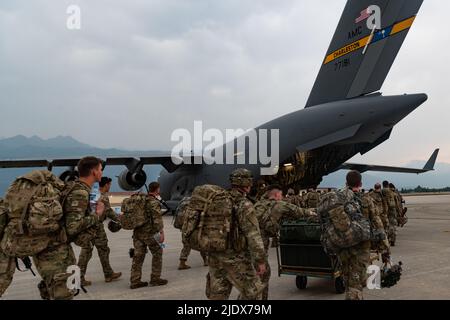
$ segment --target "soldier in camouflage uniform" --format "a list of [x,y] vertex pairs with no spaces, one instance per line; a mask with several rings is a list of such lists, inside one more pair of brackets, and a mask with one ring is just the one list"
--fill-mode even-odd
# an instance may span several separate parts
[[401,227],[403,227],[402,221],[402,217],[405,215],[403,213],[404,209],[403,202],[403,198],[400,193],[392,183],[390,183],[389,186],[392,191],[393,191],[394,195],[394,197],[397,209],[397,225]]
[[[346,300],[363,300],[363,289],[366,285],[367,275],[367,268],[370,264],[370,259],[371,241],[364,241],[357,245],[350,248],[340,250],[338,254],[341,264],[341,270],[346,286]],[[384,228],[372,199],[367,195],[361,195],[360,190],[362,185],[361,174],[357,171],[350,171],[347,175],[347,188],[341,192],[347,192],[349,200],[352,197],[355,204],[360,207],[361,212],[364,217],[369,219],[375,234],[379,235],[378,239],[382,241],[384,232]]]
[[[131,282],[130,288],[135,289],[148,286],[148,282],[142,282],[142,267],[148,247],[152,255],[152,270],[150,282],[150,286],[157,286],[166,285],[169,281],[161,278],[162,266],[162,260],[163,250],[161,245],[164,241],[163,221],[161,211],[160,203],[158,199],[160,191],[160,186],[158,182],[152,182],[149,186],[148,200],[146,204],[146,215],[147,219],[144,224],[133,231],[133,236],[134,254],[132,262],[130,282]],[[159,237],[159,241],[157,241],[157,237]]]
[[320,200],[320,195],[318,191],[314,189],[309,189],[307,195],[306,194],[305,207],[308,208],[317,208]]
[[[179,261],[180,259],[178,270],[186,270],[191,268],[190,266],[186,264],[189,255],[191,251],[191,247],[188,241],[182,236],[182,241],[183,245],[182,252],[181,250]],[[180,212],[184,211],[188,204],[191,197],[186,197],[182,199],[178,205],[176,216],[177,214],[176,220],[180,217],[184,217],[183,218],[179,223],[182,225],[186,216],[178,216],[178,215],[183,214]],[[206,253],[202,252],[200,252],[203,259],[204,265],[204,266],[208,266],[208,257]]]
[[384,210],[388,213],[389,227],[388,237],[391,246],[395,246],[396,237],[397,217],[397,209],[394,192],[389,188],[389,182],[384,180],[382,192],[383,196],[383,202]]
[[110,249],[108,246],[108,240],[103,223],[108,218],[115,221],[118,221],[117,216],[111,206],[107,194],[109,191],[111,185],[112,179],[107,177],[103,177],[99,183],[101,195],[100,200],[105,206],[105,210],[102,216],[99,217],[95,238],[82,247],[80,253],[78,261],[78,266],[80,267],[81,275],[84,280],[84,286],[89,285],[92,283],[84,278],[86,273],[88,263],[92,256],[93,247],[96,246],[98,254],[102,267],[105,279],[105,282],[110,282],[120,277],[123,273],[113,271],[111,267],[109,259]]
[[[15,269],[15,262],[13,257],[9,257],[2,253],[0,248],[0,298],[12,282]],[[3,231],[7,224],[8,224],[8,220],[6,208],[7,206],[0,197],[0,241],[3,236]]]
[[312,216],[314,213],[310,210],[305,209],[283,200],[282,190],[280,186],[273,185],[268,188],[268,198],[258,201],[255,205],[255,209],[259,224],[260,229],[265,251],[265,260],[266,272],[261,277],[264,287],[262,298],[264,300],[268,300],[269,284],[271,273],[269,261],[269,250],[270,234],[274,235],[278,233],[282,220],[287,219],[296,220]]
[[[207,298],[213,300],[228,300],[233,286],[240,292],[239,299],[246,300],[257,300],[261,299],[263,285],[260,278],[265,272],[265,253],[258,222],[253,205],[247,197],[252,185],[252,176],[251,172],[245,169],[235,169],[230,176],[232,188],[230,192],[235,210],[234,216],[236,220],[231,223],[239,229],[233,231],[238,231],[239,235],[234,240],[231,247],[224,252],[210,254],[209,259],[209,272],[207,276],[206,293]],[[253,263],[258,266],[256,272],[253,266]]]
[[[97,233],[99,222],[99,218],[103,215],[105,207],[103,202],[99,201],[96,206],[96,213],[90,206],[90,194],[92,186],[97,182],[100,182],[102,175],[102,163],[100,159],[93,157],[87,157],[80,160],[78,164],[79,180],[71,182],[66,186],[66,195],[63,203],[63,207],[65,219],[65,225],[69,241],[74,243],[82,248],[86,248],[90,246]],[[80,283],[84,286],[91,285],[90,281],[85,280],[83,272]]]
[[381,184],[377,183],[374,187],[374,190],[369,193],[369,194],[374,201],[374,203],[378,211],[386,233],[387,235],[389,232],[389,225],[388,213],[385,209],[383,205],[383,200],[382,189]]

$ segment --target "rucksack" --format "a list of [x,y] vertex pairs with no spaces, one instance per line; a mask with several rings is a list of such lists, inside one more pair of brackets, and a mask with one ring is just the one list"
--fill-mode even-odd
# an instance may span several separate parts
[[64,187],[64,183],[58,178],[50,172],[46,170],[36,170],[18,178],[13,182],[6,193],[5,200],[8,204],[8,223],[3,233],[5,233],[0,245],[2,251],[9,256],[22,257],[35,255],[47,248],[52,236],[62,229],[63,208],[60,202],[61,192]]
[[148,200],[147,195],[143,194],[133,194],[132,196],[123,200],[121,208],[123,213],[119,218],[122,228],[126,230],[133,230],[143,225],[146,221],[146,204]]
[[198,186],[194,189],[186,211],[185,212],[186,217],[182,227],[182,236],[188,242],[192,249],[202,252],[208,253],[223,252],[230,248],[230,235],[232,230],[233,208],[233,202],[230,193],[221,187],[213,185]]
[[319,204],[318,211],[320,219],[322,230],[321,242],[327,252],[332,253],[339,253],[341,250],[352,247],[360,243],[371,239],[371,228],[370,221],[362,215],[362,209],[358,201],[355,200],[353,192],[349,190],[338,190],[340,191],[330,192],[323,196]]
[[173,224],[174,228],[181,230],[183,225],[186,214],[186,213],[190,199],[190,197],[184,197],[180,202],[177,207],[173,220]]
[[4,231],[8,222],[8,212],[7,205],[3,199],[1,197],[0,200],[0,242],[3,237]]

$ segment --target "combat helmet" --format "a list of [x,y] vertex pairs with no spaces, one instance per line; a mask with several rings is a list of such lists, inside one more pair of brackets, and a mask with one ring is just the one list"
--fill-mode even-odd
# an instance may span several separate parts
[[251,187],[253,184],[253,177],[251,171],[248,170],[243,168],[241,168],[234,170],[230,175],[230,181],[232,186],[243,187]]

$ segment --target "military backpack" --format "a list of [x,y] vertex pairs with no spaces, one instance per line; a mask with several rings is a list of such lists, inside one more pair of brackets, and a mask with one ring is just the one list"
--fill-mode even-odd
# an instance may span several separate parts
[[186,214],[186,213],[190,199],[190,197],[184,197],[180,202],[177,207],[173,220],[173,226],[177,229],[181,230],[183,225]]
[[182,228],[182,236],[188,242],[192,249],[202,252],[209,253],[222,252],[230,248],[233,213],[233,202],[230,193],[221,187],[212,185],[197,186],[193,191],[192,195],[185,213],[186,216]]
[[146,211],[148,196],[144,194],[133,194],[132,196],[123,200],[121,208],[123,213],[119,218],[122,229],[127,230],[133,230],[143,225],[147,221],[146,215]]
[[355,200],[354,195],[350,190],[340,190],[335,192],[331,192],[324,195],[319,204],[318,211],[320,218],[322,230],[321,241],[326,251],[330,253],[338,253],[343,249],[352,247],[360,243],[371,239],[371,225],[369,220],[363,216],[361,206],[359,202]]
[[64,187],[64,183],[58,178],[50,172],[46,170],[37,170],[17,178],[11,185],[6,194],[5,200],[8,204],[8,223],[4,231],[4,235],[0,245],[2,251],[9,256],[22,257],[35,255],[47,248],[51,239],[62,231],[63,208],[60,202],[61,192]]
[[1,197],[0,199],[0,242],[3,237],[4,231],[4,230],[8,222],[8,212],[7,205],[3,199]]

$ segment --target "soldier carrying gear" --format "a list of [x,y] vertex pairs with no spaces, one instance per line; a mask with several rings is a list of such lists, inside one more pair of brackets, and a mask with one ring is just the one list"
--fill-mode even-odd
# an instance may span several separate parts
[[[94,238],[83,246],[81,250],[78,262],[78,266],[80,267],[82,278],[85,275],[88,263],[92,256],[93,247],[95,246],[102,266],[105,282],[110,282],[121,277],[122,273],[120,272],[114,272],[110,264],[109,258],[110,250],[108,244],[108,240],[103,223],[107,218],[112,219],[108,225],[109,228],[116,232],[120,230],[122,226],[118,222],[118,218],[111,206],[107,194],[110,190],[112,179],[108,177],[102,177],[99,183],[101,195],[99,200],[104,204],[105,208],[104,213],[100,216],[96,228],[96,233]],[[84,280],[85,285],[91,285],[90,281]]]
[[315,215],[311,210],[304,209],[283,200],[282,190],[280,186],[274,185],[268,187],[267,195],[267,199],[262,199],[255,204],[255,209],[258,220],[265,251],[265,256],[266,272],[261,277],[264,287],[262,298],[264,300],[268,300],[269,282],[271,274],[270,265],[268,260],[269,256],[269,242],[270,236],[278,240],[278,234],[280,229],[280,225],[283,219],[289,219],[296,220],[306,218]]
[[370,219],[374,214],[370,211],[373,211],[373,202],[370,206],[369,198],[361,199],[359,194],[362,185],[361,174],[357,171],[350,171],[347,175],[347,188],[336,193],[328,193],[322,200],[319,206],[319,212],[324,226],[326,227],[323,236],[326,235],[324,243],[332,242],[333,246],[342,242],[343,246],[336,252],[341,262],[342,268],[342,275],[346,284],[346,300],[363,300],[363,289],[367,275],[366,273],[367,267],[370,263],[371,236]]
[[67,289],[66,282],[70,274],[67,273],[67,268],[75,263],[74,253],[67,241],[66,231],[63,225],[64,214],[62,205],[64,184],[60,179],[47,170],[36,170],[18,178],[12,183],[6,195],[6,205],[0,208],[0,220],[4,220],[0,224],[0,234],[4,231],[0,248],[0,295],[6,290],[13,277],[16,258],[25,259],[30,256],[34,261],[42,280],[38,288],[43,299],[73,299],[74,291]]
[[130,279],[130,288],[135,289],[147,286],[149,283],[141,281],[142,275],[142,267],[148,247],[152,255],[152,271],[150,280],[150,286],[157,286],[166,285],[169,281],[161,278],[163,249],[161,245],[164,241],[164,235],[160,201],[158,199],[160,191],[160,186],[158,182],[151,182],[148,188],[148,196],[144,197],[142,202],[144,209],[144,222],[133,229],[133,238],[134,254],[132,258],[132,263]]
[[384,180],[383,185],[382,193],[383,197],[383,202],[384,210],[388,213],[389,227],[388,238],[391,246],[395,246],[396,238],[396,228],[398,224],[397,219],[397,211],[398,209],[396,205],[395,196],[393,191],[389,187],[389,182]]
[[[189,210],[188,206],[190,201],[191,197],[184,197],[178,205],[174,218],[174,227],[181,230],[185,219],[187,215],[187,210]],[[182,235],[182,240],[183,246],[182,250],[180,254],[178,270],[186,270],[191,268],[186,262],[191,251],[191,247],[188,241]],[[208,267],[208,255],[204,252],[200,252],[203,259],[203,265]]]
[[[217,251],[209,253],[209,272],[207,276],[206,295],[210,300],[225,300],[229,298],[233,286],[240,292],[239,299],[256,300],[261,298],[261,294],[263,289],[263,285],[259,277],[265,273],[265,253],[258,222],[252,202],[247,197],[247,193],[250,191],[253,181],[251,172],[245,169],[236,169],[230,176],[230,181],[233,188],[226,194],[220,193],[220,201],[227,204],[226,195],[231,201],[231,212],[222,212],[226,217],[231,219],[228,224],[230,226],[213,226],[207,222],[212,228],[212,234],[220,235],[214,231],[219,227],[230,231],[227,233],[229,238],[228,245],[221,251]],[[253,262],[258,266],[256,272],[253,266]],[[208,228],[204,233],[209,234]],[[213,195],[217,193],[216,192],[209,192]],[[221,244],[223,239],[219,239]]]

